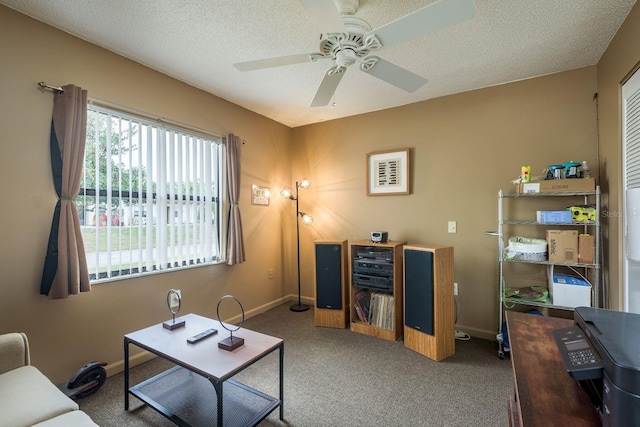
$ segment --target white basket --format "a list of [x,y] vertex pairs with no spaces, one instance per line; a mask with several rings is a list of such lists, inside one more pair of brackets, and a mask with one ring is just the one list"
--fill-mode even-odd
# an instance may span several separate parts
[[509,237],[509,245],[505,250],[505,258],[509,259],[528,260],[542,261],[547,259],[547,241],[543,239],[522,237],[518,236]]

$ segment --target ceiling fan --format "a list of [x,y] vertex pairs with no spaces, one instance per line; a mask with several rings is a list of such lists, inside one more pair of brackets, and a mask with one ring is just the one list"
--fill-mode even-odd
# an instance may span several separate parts
[[240,71],[249,71],[328,59],[335,63],[327,71],[310,105],[311,107],[326,106],[331,99],[347,68],[358,61],[360,70],[408,92],[414,92],[428,81],[420,76],[370,53],[420,37],[471,18],[476,14],[474,0],[440,0],[374,30],[362,19],[354,16],[359,6],[359,0],[298,0],[322,31],[319,52],[263,59],[237,63],[233,66]]

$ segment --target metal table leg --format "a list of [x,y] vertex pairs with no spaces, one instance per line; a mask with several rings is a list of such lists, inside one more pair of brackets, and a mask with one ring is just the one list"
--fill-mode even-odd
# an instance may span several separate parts
[[210,378],[210,381],[214,387],[217,397],[217,427],[223,427],[223,382],[217,381]]
[[280,417],[279,415],[280,420],[284,420],[283,412],[284,410],[283,406],[284,404],[284,383],[283,385],[284,377],[284,373],[283,369],[284,363],[284,343],[282,343],[280,347],[279,357],[280,361],[279,373],[280,379],[279,395],[280,401]]
[[126,337],[124,340],[124,400],[125,398],[124,407],[125,411],[129,409],[129,342]]

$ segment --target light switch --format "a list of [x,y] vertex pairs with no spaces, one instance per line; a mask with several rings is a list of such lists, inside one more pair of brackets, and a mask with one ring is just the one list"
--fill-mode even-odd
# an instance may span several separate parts
[[448,224],[448,233],[453,233],[451,234],[457,233],[457,222],[455,221],[449,221]]

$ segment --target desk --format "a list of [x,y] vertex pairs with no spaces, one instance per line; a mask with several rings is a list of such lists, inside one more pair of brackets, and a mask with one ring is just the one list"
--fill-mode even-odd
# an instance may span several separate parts
[[553,330],[571,326],[575,323],[571,320],[506,311],[506,317],[515,385],[515,392],[509,404],[509,414],[510,426],[557,426],[566,427],[577,426],[584,427],[601,425],[599,417],[587,395],[576,381],[569,376],[562,361],[552,334]]
[[[283,420],[283,361],[284,343],[281,339],[245,329],[238,330],[234,335],[244,339],[244,345],[232,351],[218,349],[218,342],[230,335],[216,320],[192,314],[179,317],[187,322],[185,326],[174,330],[165,329],[161,323],[124,336],[125,388],[125,410],[129,410],[129,393],[134,395],[180,426],[199,425],[256,425],[275,409],[280,407],[280,420]],[[276,350],[279,350],[279,400],[236,381],[232,377]],[[172,362],[178,366],[129,388],[129,345],[135,345]],[[218,329],[219,333],[194,344],[188,344],[186,339],[210,328]]]

